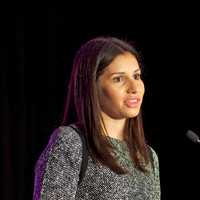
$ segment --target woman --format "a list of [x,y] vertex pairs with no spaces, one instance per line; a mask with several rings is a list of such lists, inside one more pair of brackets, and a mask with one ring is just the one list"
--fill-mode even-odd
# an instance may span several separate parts
[[[146,144],[143,129],[141,114],[141,106],[145,89],[144,84],[141,78],[141,62],[138,54],[132,45],[120,39],[109,37],[98,37],[89,41],[81,47],[75,56],[64,115],[64,119],[62,125],[53,132],[46,148],[41,155],[36,165],[35,172],[35,178],[34,199],[88,199],[115,200],[119,199],[136,200],[143,199],[156,200],[160,199],[160,185],[158,159],[154,150]],[[83,173],[83,164],[85,168]],[[87,151],[88,157],[85,156]],[[86,163],[84,159],[88,159]]]

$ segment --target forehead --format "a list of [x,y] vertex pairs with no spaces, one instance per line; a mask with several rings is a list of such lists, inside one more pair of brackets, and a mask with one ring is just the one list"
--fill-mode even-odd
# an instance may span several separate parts
[[138,69],[140,69],[138,62],[135,56],[132,54],[128,52],[126,52],[126,53],[118,55],[106,68],[105,71],[105,73],[111,73],[120,71],[121,72],[132,72]]

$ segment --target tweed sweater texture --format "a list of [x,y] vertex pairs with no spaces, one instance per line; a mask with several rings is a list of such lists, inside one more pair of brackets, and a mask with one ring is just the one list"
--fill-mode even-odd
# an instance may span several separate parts
[[78,186],[79,175],[81,167],[82,157],[82,142],[78,133],[72,128],[68,126],[61,126],[53,131],[48,144],[41,154],[35,166],[35,175],[33,199],[36,200],[42,199],[43,200],[119,200],[160,200],[160,187],[159,168],[158,157],[154,150],[150,147],[153,160],[153,165],[150,164],[146,167],[149,169],[149,173],[145,174],[136,168],[131,161],[126,144],[124,141],[112,138],[110,140],[115,150],[118,161],[122,166],[128,167],[131,174],[119,175],[114,172],[104,165],[97,166],[90,156],[88,158],[88,163],[84,178]]

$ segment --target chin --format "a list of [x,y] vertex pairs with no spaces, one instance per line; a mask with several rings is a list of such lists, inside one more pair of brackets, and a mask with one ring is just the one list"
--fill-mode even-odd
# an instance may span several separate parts
[[138,116],[139,115],[139,111],[133,111],[135,112],[130,112],[126,113],[127,118],[133,118]]

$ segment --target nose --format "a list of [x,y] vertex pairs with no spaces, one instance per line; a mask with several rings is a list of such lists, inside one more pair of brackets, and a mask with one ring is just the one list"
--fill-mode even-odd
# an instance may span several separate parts
[[129,81],[127,92],[130,93],[137,93],[137,88],[138,90],[137,83],[134,81],[136,80],[130,80],[130,83]]

